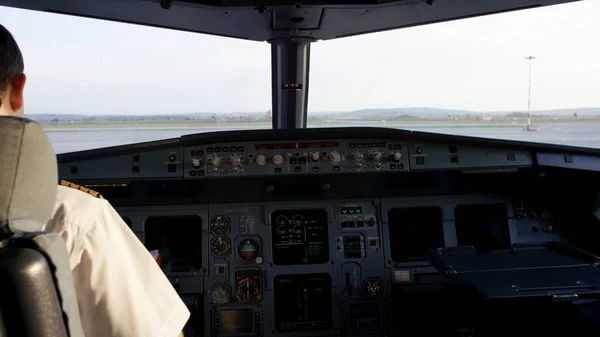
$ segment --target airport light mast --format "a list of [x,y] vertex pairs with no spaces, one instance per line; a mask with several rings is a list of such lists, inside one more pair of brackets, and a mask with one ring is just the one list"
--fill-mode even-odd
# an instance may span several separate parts
[[525,59],[528,60],[529,65],[528,66],[528,116],[527,125],[525,131],[539,131],[539,127],[535,127],[531,125],[531,76],[532,62],[535,58],[536,57],[529,55],[531,56],[526,56]]

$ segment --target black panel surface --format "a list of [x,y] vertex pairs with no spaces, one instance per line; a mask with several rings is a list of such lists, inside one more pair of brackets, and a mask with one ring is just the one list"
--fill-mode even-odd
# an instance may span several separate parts
[[146,220],[145,227],[145,246],[150,251],[158,249],[162,259],[162,263],[170,265],[170,272],[194,272],[199,270],[202,265],[202,245],[200,245],[202,233],[202,220],[196,216],[174,216],[172,217],[151,217]]
[[535,245],[519,247],[511,251],[505,251],[486,253],[478,253],[471,247],[443,248],[433,251],[430,260],[441,272],[445,272],[470,285],[486,297],[493,299],[539,298],[547,297],[554,300],[573,299],[600,296],[600,269],[596,266],[597,258],[581,251],[558,243],[551,243],[544,245]]
[[426,250],[444,247],[444,239],[442,221],[442,213],[440,207],[417,207],[415,208],[397,208],[393,209],[388,212],[389,231],[390,238],[389,238],[392,260],[395,262],[412,262],[425,260]]

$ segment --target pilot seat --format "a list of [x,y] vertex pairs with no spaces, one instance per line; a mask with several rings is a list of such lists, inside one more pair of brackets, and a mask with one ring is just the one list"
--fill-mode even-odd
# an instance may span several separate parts
[[44,224],[51,218],[55,202],[58,178],[56,157],[50,142],[47,136],[40,125],[28,119],[4,116],[0,118],[0,298],[0,337],[84,337],[65,241],[57,234],[40,232]]

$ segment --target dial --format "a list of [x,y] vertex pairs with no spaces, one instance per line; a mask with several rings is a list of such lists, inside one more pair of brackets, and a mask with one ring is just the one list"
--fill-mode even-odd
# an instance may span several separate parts
[[200,161],[198,158],[193,158],[192,160],[192,164],[194,168],[199,168],[201,166],[201,162]]
[[239,156],[235,155],[230,158],[230,160],[231,164],[235,166],[240,166],[241,164],[241,158]]
[[274,155],[272,159],[274,164],[277,165],[281,165],[283,162],[283,157],[280,155]]
[[313,152],[312,154],[311,152],[310,159],[311,161],[316,163],[317,162],[318,162],[320,158],[320,154],[317,152]]
[[304,224],[304,219],[301,215],[297,214],[292,217],[292,224],[296,225],[300,225]]
[[288,218],[286,216],[282,215],[281,215],[276,218],[276,224],[279,225],[284,226],[288,224]]
[[224,256],[228,254],[230,252],[231,248],[231,244],[230,240],[226,237],[216,237],[212,242],[211,248],[213,255],[218,256]]
[[402,153],[400,152],[396,152],[392,154],[392,160],[396,162],[397,162],[398,160],[399,162],[402,157]]
[[329,156],[329,159],[331,163],[336,164],[341,161],[341,156],[340,154],[336,152],[332,152]]
[[256,163],[259,165],[265,165],[266,163],[266,158],[265,156],[261,154],[256,157]]
[[372,280],[368,280],[365,284],[365,288],[366,292],[369,296],[376,296],[380,295],[383,289],[383,286],[381,281],[377,279],[370,279]]
[[383,153],[379,152],[372,152],[371,155],[372,159],[376,161],[381,161],[381,160],[383,157]]
[[216,166],[220,165],[221,159],[222,158],[217,157],[213,157],[211,160],[212,165]]
[[231,288],[229,285],[223,284],[218,284],[214,286],[213,287],[211,291],[211,298],[213,303],[222,305],[230,302],[232,297],[232,293]]
[[240,300],[256,300],[260,295],[260,290],[259,286],[254,278],[250,277],[244,277],[237,281],[237,288],[236,292],[237,296]]
[[216,234],[224,234],[228,232],[229,230],[230,222],[228,218],[224,216],[216,216],[211,223],[211,230]]
[[257,242],[255,240],[251,239],[243,239],[238,246],[238,253],[239,255],[243,260],[250,261],[254,260],[258,255],[259,253],[259,246]]
[[357,152],[359,151],[352,153],[352,157],[354,160],[359,162],[363,160],[364,156],[362,152]]

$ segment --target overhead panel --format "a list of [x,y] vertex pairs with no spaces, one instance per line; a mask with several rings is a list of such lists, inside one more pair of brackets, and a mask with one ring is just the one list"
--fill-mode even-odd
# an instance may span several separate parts
[[185,0],[179,1],[157,0],[18,0],[0,0],[0,5],[26,9],[73,15],[136,24],[260,41],[267,41],[277,38],[294,36],[325,40],[380,31],[427,24],[530,8],[573,2],[573,0],[375,0],[312,0],[304,1],[282,0],[257,0],[253,1],[231,0]]

